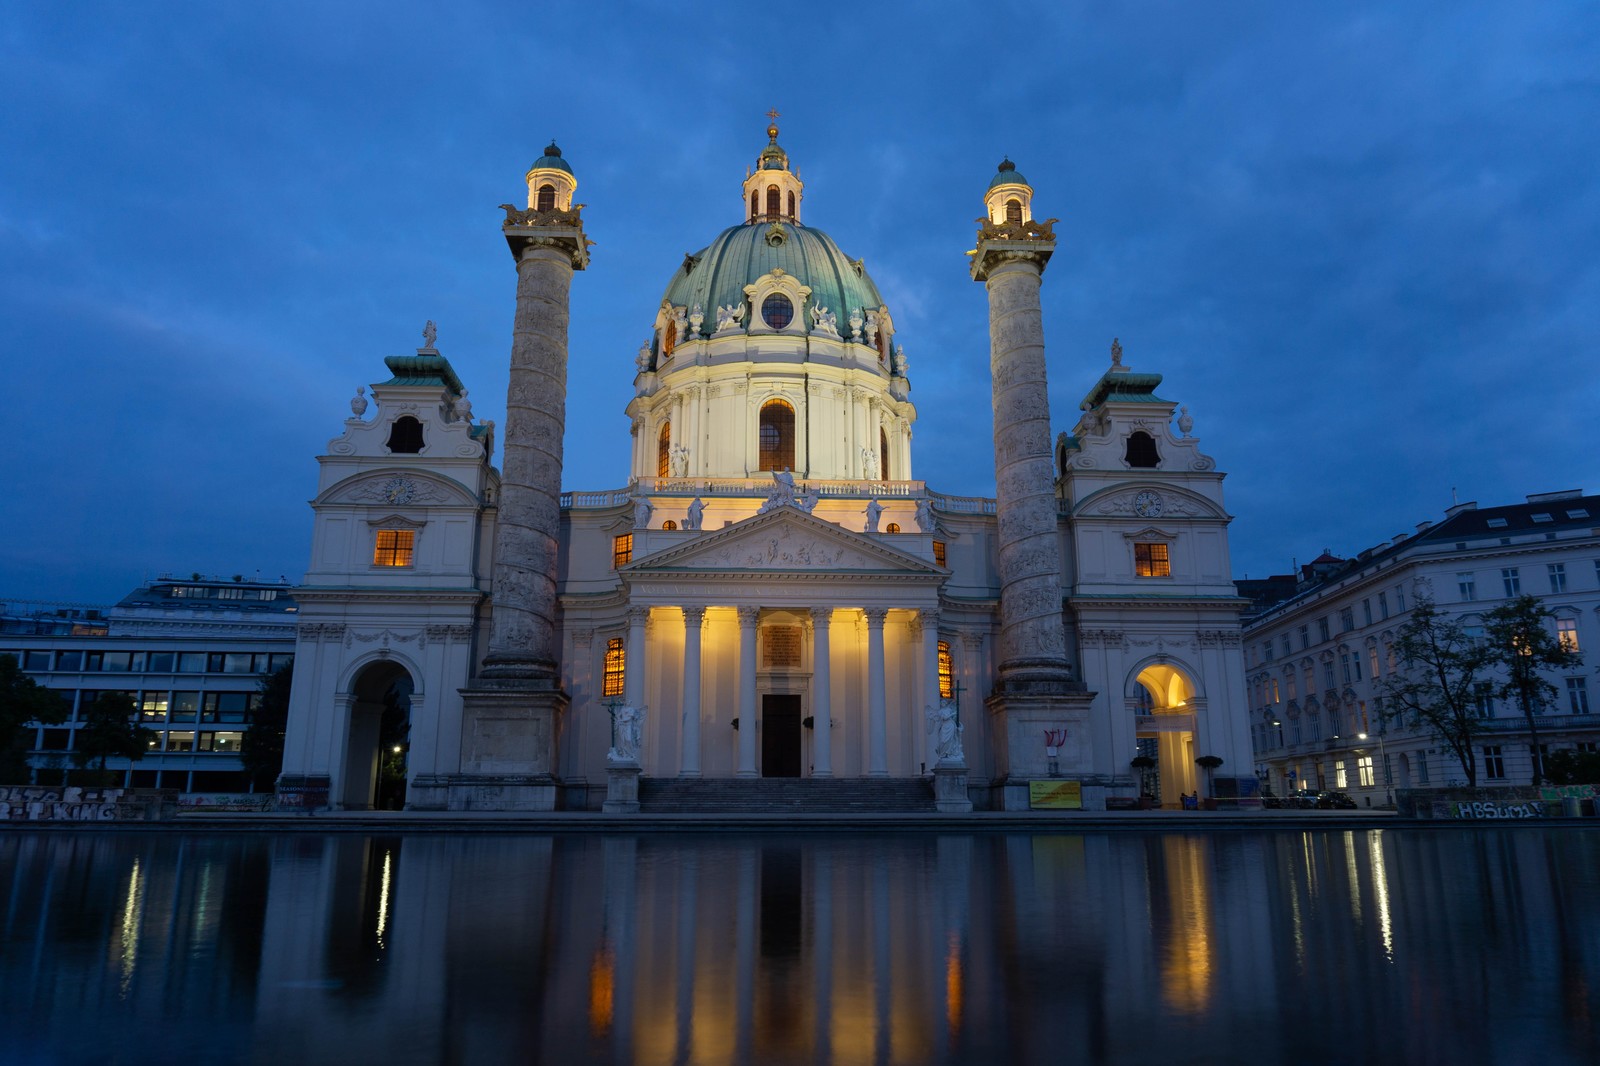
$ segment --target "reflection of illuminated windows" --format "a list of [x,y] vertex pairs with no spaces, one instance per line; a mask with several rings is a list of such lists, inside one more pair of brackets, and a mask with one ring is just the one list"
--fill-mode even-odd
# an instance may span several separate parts
[[623,640],[619,638],[612,638],[608,640],[603,664],[602,697],[622,696],[624,688],[625,666],[626,654]]
[[939,692],[941,699],[953,699],[953,662],[950,645],[947,641],[938,641],[937,646],[937,661]]

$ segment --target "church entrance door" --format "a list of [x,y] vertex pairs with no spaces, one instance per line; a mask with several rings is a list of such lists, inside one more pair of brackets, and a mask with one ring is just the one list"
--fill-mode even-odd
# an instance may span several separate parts
[[762,777],[801,777],[801,696],[770,694],[763,696],[762,711],[762,744],[761,771]]

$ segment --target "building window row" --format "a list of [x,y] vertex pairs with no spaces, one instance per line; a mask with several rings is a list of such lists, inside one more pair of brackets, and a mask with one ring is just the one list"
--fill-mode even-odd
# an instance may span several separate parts
[[95,673],[207,673],[252,674],[272,673],[293,661],[293,653],[112,650],[63,649],[59,650],[0,650],[0,654],[16,657],[21,669],[28,672]]

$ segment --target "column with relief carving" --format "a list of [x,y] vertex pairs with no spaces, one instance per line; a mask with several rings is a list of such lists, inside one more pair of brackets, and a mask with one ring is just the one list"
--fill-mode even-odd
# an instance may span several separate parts
[[[492,611],[487,653],[478,674],[463,692],[461,773],[448,780],[450,809],[546,810],[556,806],[556,726],[569,701],[560,688],[558,635],[555,624],[558,544],[567,370],[570,289],[573,272],[586,268],[589,256],[578,205],[570,201],[577,181],[553,144],[528,173],[529,207],[525,211],[506,204],[502,231],[517,265],[517,293],[501,462],[501,493],[497,502]],[[553,204],[535,195],[535,189],[555,188]]]
[[1078,680],[1069,658],[1063,609],[1062,552],[1054,474],[1040,295],[1043,271],[1055,248],[1054,219],[1035,221],[1031,208],[1032,189],[1007,159],[990,184],[970,266],[972,277],[986,286],[989,307],[1000,600],[999,660],[994,690],[986,702],[996,743],[995,764],[1007,786],[1002,800],[1008,809],[1027,809],[1029,780],[1048,772],[1040,739],[1045,730],[1063,730],[1068,738],[1061,757],[1061,769],[1082,783],[1085,808],[1103,807],[1105,790],[1116,772],[1090,734],[1089,709],[1093,697]]

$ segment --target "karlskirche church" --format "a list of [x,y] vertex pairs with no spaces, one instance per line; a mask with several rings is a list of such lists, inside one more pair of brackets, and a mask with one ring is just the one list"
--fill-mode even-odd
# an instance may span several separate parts
[[1186,795],[1249,804],[1255,795],[1237,597],[1231,578],[1221,474],[1153,375],[1124,365],[1119,345],[1062,432],[1051,432],[1040,296],[1056,221],[1036,219],[1031,184],[1006,160],[986,187],[969,272],[989,298],[996,499],[945,495],[913,470],[911,378],[893,314],[864,265],[805,217],[803,185],[773,126],[743,185],[734,223],[676,266],[653,313],[650,343],[616,359],[635,364],[633,396],[623,396],[633,455],[621,489],[561,488],[570,290],[590,260],[574,169],[552,144],[526,174],[527,206],[503,205],[517,291],[505,425],[477,421],[464,384],[427,329],[423,349],[386,359],[389,376],[351,400],[352,413],[320,457],[310,567],[300,588],[294,683],[279,800],[354,810],[398,801],[382,783],[400,777],[406,807],[460,811],[730,807],[777,787],[804,804],[940,810],[1177,806]]

